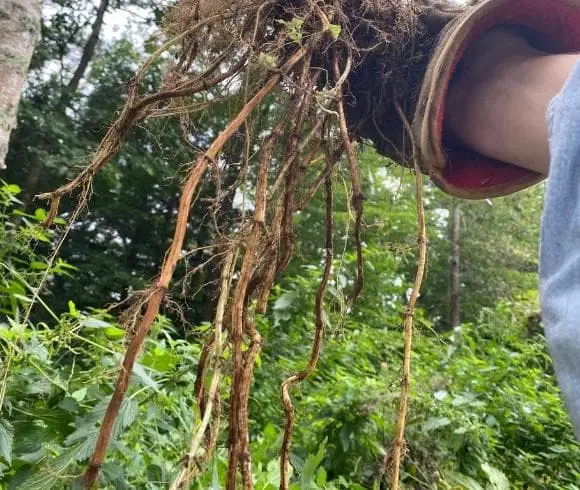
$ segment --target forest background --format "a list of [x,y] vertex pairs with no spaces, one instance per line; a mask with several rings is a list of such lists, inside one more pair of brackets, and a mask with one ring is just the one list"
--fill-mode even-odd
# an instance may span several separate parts
[[[125,85],[145,56],[161,44],[160,23],[168,5],[152,0],[54,0],[44,4],[41,40],[35,50],[0,186],[0,344],[3,352],[0,397],[0,489],[74,488],[94,446],[99,423],[111,393],[126,334],[112,305],[145,288],[158,270],[173,229],[179,195],[178,168],[196,152],[182,146],[179,124],[150,118],[130,134],[122,154],[96,178],[90,206],[76,222],[54,263],[48,261],[62,227],[46,231],[39,226],[47,211],[32,196],[54,188],[79,170],[122,106]],[[580,453],[558,391],[542,331],[537,298],[537,251],[543,191],[542,185],[508,198],[479,202],[456,202],[427,184],[425,189],[429,244],[428,270],[417,312],[410,411],[403,479],[406,488],[580,489]],[[378,488],[379,471],[394,434],[399,392],[403,314],[415,267],[416,218],[412,175],[362,144],[359,148],[366,208],[363,234],[366,278],[364,292],[348,312],[344,291],[353,281],[356,258],[348,245],[351,220],[348,189],[339,171],[335,187],[336,251],[335,267],[329,289],[327,337],[317,371],[295,393],[297,424],[291,457],[293,489]],[[192,211],[181,276],[155,325],[134,374],[102,475],[103,488],[167,488],[178,472],[195,420],[194,379],[203,341],[208,333],[218,280],[206,251],[197,247],[211,232],[206,204],[199,200]],[[258,322],[265,343],[257,363],[250,409],[255,489],[278,489],[280,439],[283,411],[278,397],[281,380],[306,365],[314,326],[314,295],[322,272],[323,197],[319,195],[295,217],[298,241],[293,260],[276,288],[269,313]],[[226,458],[224,438],[193,488],[222,488]],[[195,120],[199,138],[194,145],[203,147],[226,116],[217,107]],[[26,312],[40,280],[48,272],[49,280],[30,316]],[[165,70],[163,58],[147,74],[147,83],[157,86]],[[241,193],[236,193],[223,213],[241,213]]]

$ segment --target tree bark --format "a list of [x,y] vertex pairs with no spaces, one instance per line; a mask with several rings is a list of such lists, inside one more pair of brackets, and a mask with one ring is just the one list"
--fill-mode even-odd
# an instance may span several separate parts
[[76,92],[80,83],[84,76],[90,62],[94,55],[99,38],[101,29],[103,24],[104,16],[110,4],[110,0],[101,0],[97,9],[95,19],[92,25],[91,32],[87,41],[83,49],[82,55],[78,65],[72,77],[63,92],[60,102],[61,107],[65,106],[69,103],[70,99]]
[[5,159],[9,144],[10,134],[16,123],[17,110],[33,51],[40,34],[40,27],[42,0],[0,0],[0,169],[5,168]]
[[451,213],[450,229],[451,249],[449,260],[450,270],[450,322],[452,328],[458,327],[461,321],[460,308],[460,205],[458,201],[454,201],[452,206]]

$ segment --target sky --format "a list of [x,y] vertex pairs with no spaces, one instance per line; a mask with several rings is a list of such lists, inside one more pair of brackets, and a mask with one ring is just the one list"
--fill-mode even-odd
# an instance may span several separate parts
[[156,29],[147,22],[148,10],[129,5],[127,9],[116,9],[112,12],[110,11],[105,15],[102,35],[102,39],[106,42],[112,42],[123,37],[128,37],[132,40],[141,42],[156,33]]

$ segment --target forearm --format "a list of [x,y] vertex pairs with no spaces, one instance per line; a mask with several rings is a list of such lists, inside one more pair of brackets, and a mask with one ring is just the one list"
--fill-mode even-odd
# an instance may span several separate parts
[[561,89],[576,63],[580,60],[580,54],[548,55],[531,47],[522,36],[510,29],[500,28],[489,33],[470,47],[450,88],[447,110],[447,124],[451,133],[465,145],[484,155],[546,174],[549,164],[548,129],[545,116],[549,102]]

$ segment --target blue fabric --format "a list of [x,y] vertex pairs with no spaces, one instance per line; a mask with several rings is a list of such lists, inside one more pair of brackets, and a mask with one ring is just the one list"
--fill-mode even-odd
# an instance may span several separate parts
[[576,436],[580,439],[580,62],[558,95],[552,100],[548,109],[551,160],[542,227],[540,250],[540,295],[545,333],[553,360],[556,375],[575,429]]

